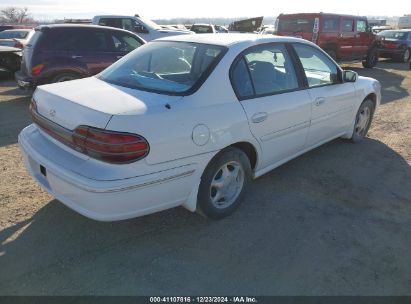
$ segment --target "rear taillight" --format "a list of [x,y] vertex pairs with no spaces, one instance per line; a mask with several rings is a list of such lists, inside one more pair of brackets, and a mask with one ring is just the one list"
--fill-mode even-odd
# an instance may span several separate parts
[[32,68],[31,73],[34,76],[38,76],[44,68],[46,66],[43,64],[38,64]]
[[81,153],[88,155],[92,158],[100,160],[109,163],[122,164],[134,162],[147,156],[149,152],[149,145],[146,139],[139,135],[130,133],[112,131],[86,126],[79,126],[73,132],[45,118],[38,113],[36,103],[33,98],[30,105],[30,110],[34,122],[44,131],[55,139]]
[[136,161],[145,157],[149,151],[149,144],[144,138],[139,135],[128,133],[112,131],[86,126],[79,126],[74,130],[73,137],[73,141],[75,145],[75,149],[93,158],[112,163],[128,163]]

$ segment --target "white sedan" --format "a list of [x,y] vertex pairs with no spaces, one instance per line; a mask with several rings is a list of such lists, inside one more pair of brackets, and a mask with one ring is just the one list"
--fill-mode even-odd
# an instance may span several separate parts
[[256,178],[311,149],[336,138],[341,137],[357,142],[365,137],[381,97],[379,81],[359,76],[354,71],[344,71],[324,52],[312,43],[296,38],[240,34],[214,35],[178,35],[151,42],[139,48],[94,77],[37,87],[30,108],[34,123],[20,132],[19,141],[28,170],[41,186],[67,206],[90,218],[105,221],[120,220],[143,215],[178,206],[197,211],[210,218],[221,218],[230,214],[238,207],[251,180]]

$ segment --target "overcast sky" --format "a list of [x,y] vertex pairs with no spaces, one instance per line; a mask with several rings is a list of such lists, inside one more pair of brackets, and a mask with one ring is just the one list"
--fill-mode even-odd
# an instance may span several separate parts
[[406,13],[411,13],[411,5],[408,12],[403,9],[408,0],[390,0],[389,4],[372,0],[285,0],[280,1],[270,0],[248,0],[249,4],[244,0],[233,1],[229,0],[156,0],[117,0],[113,1],[89,0],[0,0],[0,8],[10,6],[27,6],[34,17],[43,19],[68,18],[90,18],[98,14],[117,14],[130,15],[137,13],[152,19],[165,19],[177,17],[193,18],[198,17],[211,17],[276,16],[281,13],[316,12],[342,13],[358,15],[387,16],[400,16]]

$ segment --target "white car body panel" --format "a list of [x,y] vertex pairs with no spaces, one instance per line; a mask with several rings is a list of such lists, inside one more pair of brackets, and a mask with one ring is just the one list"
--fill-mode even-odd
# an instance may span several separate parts
[[166,29],[158,28],[154,28],[151,26],[141,18],[136,16],[128,16],[108,15],[104,15],[100,16],[95,16],[92,20],[92,24],[98,25],[101,18],[121,19],[124,18],[131,19],[136,21],[147,29],[149,33],[134,32],[140,37],[146,41],[151,41],[156,39],[161,38],[172,36],[189,34],[193,34],[193,32],[186,30],[178,30]]
[[[256,178],[291,159],[321,144],[341,136],[349,138],[352,134],[356,114],[360,105],[370,94],[374,94],[376,106],[381,102],[380,85],[376,80],[359,76],[356,82],[309,89],[300,89],[292,92],[239,101],[232,89],[228,72],[233,61],[244,49],[257,43],[303,41],[299,39],[240,34],[214,35],[203,34],[172,37],[176,41],[188,41],[228,46],[228,51],[208,78],[196,92],[187,96],[170,96],[131,89],[109,84],[94,77],[69,82],[40,86],[34,94],[39,114],[72,131],[79,125],[88,125],[109,130],[134,133],[143,136],[150,145],[150,153],[143,159],[134,163],[119,165],[107,163],[86,156],[64,145],[51,137],[34,124],[24,129],[19,136],[19,141],[28,170],[44,189],[71,208],[88,217],[104,221],[119,220],[147,214],[182,205],[192,211],[196,210],[198,188],[205,168],[215,155],[224,148],[237,143],[249,143],[255,148],[257,159],[252,173]],[[252,123],[252,117],[263,112],[268,113],[264,122]],[[325,97],[325,102],[317,106],[317,97]],[[200,145],[197,141],[204,133],[208,136]],[[41,173],[40,165],[47,169],[46,177]],[[199,138],[195,130],[202,130]]]

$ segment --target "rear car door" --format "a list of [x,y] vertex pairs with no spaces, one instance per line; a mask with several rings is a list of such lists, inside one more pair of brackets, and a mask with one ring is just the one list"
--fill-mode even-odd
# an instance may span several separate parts
[[341,20],[341,31],[339,39],[340,51],[339,50],[340,57],[341,59],[346,60],[351,60],[353,57],[353,51],[355,44],[354,20],[355,19],[343,17]]
[[107,34],[107,30],[103,28],[99,29],[81,29],[77,29],[77,30],[67,37],[69,40],[69,56],[73,61],[76,64],[87,70],[89,75],[95,75],[110,65],[117,60],[114,50],[113,42],[109,38]]
[[307,143],[308,147],[315,146],[338,136],[342,135],[352,121],[352,117],[356,98],[354,83],[343,83],[341,79],[341,71],[333,61],[328,58],[324,52],[319,49],[309,45],[295,43],[293,46],[299,60],[304,71],[306,81],[307,91],[311,99],[311,120]]
[[303,89],[295,71],[294,66],[286,46],[282,44],[266,44],[250,48],[237,58],[231,69],[231,80],[236,94],[239,99],[248,119],[251,132],[261,145],[262,151],[260,162],[262,167],[266,167],[282,161],[293,156],[303,148],[307,137],[311,111],[311,101],[307,91]]

